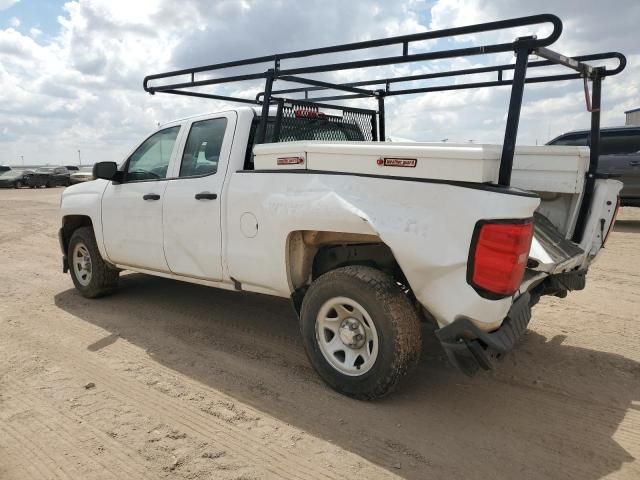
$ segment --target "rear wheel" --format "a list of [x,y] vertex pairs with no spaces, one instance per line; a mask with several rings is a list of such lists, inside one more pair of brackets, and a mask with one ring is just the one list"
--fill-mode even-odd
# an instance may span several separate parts
[[69,242],[68,251],[68,260],[70,273],[76,289],[84,296],[88,298],[94,298],[108,294],[114,291],[117,287],[119,275],[119,271],[106,264],[100,255],[93,232],[92,227],[81,227],[74,231]]
[[394,390],[402,378],[417,365],[421,348],[421,334],[418,314],[405,294],[391,277],[373,268],[360,266],[348,266],[328,272],[313,282],[304,298],[301,311],[301,329],[306,350],[312,364],[326,383],[338,392],[359,399],[372,399],[380,397]]

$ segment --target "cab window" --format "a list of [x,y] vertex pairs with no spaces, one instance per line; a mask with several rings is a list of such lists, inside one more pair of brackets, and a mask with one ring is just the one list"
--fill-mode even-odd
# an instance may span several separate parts
[[551,142],[550,144],[555,145],[580,146],[588,146],[588,133],[575,133],[571,134],[565,135]]
[[129,158],[127,163],[125,181],[157,180],[166,178],[167,171],[180,126],[175,126],[158,132],[153,135],[143,142],[133,154]]
[[640,135],[638,131],[630,130],[624,130],[626,131],[612,132],[601,132],[600,147],[600,152],[602,155],[615,154],[628,154],[640,151]]
[[217,173],[220,153],[227,124],[227,118],[217,118],[192,123],[181,162],[179,176],[184,177],[201,176],[213,174]]

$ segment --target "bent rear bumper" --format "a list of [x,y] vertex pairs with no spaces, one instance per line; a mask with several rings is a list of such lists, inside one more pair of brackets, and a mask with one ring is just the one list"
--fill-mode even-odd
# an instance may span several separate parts
[[486,370],[492,369],[495,362],[504,354],[510,351],[525,333],[531,317],[532,295],[528,292],[521,295],[513,304],[502,324],[497,330],[489,333],[481,330],[468,318],[460,318],[435,332],[436,336],[440,341],[450,362],[464,373],[470,376],[474,375],[480,367]]

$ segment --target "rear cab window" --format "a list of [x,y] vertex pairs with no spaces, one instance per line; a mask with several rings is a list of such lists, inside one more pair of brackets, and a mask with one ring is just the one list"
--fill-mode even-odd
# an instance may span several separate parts
[[[346,121],[340,117],[327,115],[319,118],[289,118],[282,122],[278,138],[274,140],[276,117],[270,115],[267,120],[267,129],[264,143],[311,140],[328,141],[366,141],[366,137],[361,128],[356,122]],[[247,149],[244,169],[253,171],[253,148],[255,144],[255,135],[261,119],[258,115],[252,123],[248,147]]]
[[179,178],[210,175],[217,173],[220,154],[227,125],[227,118],[216,118],[194,122],[191,127],[186,143],[180,165]]

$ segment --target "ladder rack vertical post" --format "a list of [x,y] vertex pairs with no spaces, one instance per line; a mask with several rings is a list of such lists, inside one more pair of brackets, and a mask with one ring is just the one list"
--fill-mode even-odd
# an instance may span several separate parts
[[384,142],[386,138],[385,129],[385,114],[384,95],[384,91],[377,91],[378,111],[378,119],[379,123],[378,136],[378,141]]
[[529,48],[524,45],[516,47],[516,61],[510,99],[504,139],[499,171],[498,185],[509,186],[510,184],[517,135],[525,81],[529,52]]
[[271,94],[275,73],[273,69],[269,69],[266,74],[265,88],[264,92],[261,116],[257,134],[255,144],[265,143],[269,110],[271,99]]
[[582,202],[576,223],[572,240],[577,243],[581,242],[591,206],[599,160],[600,150],[600,120],[601,98],[601,86],[602,82],[601,69],[596,69],[592,78],[591,109],[591,126],[589,138],[590,154],[589,168],[587,173]]

